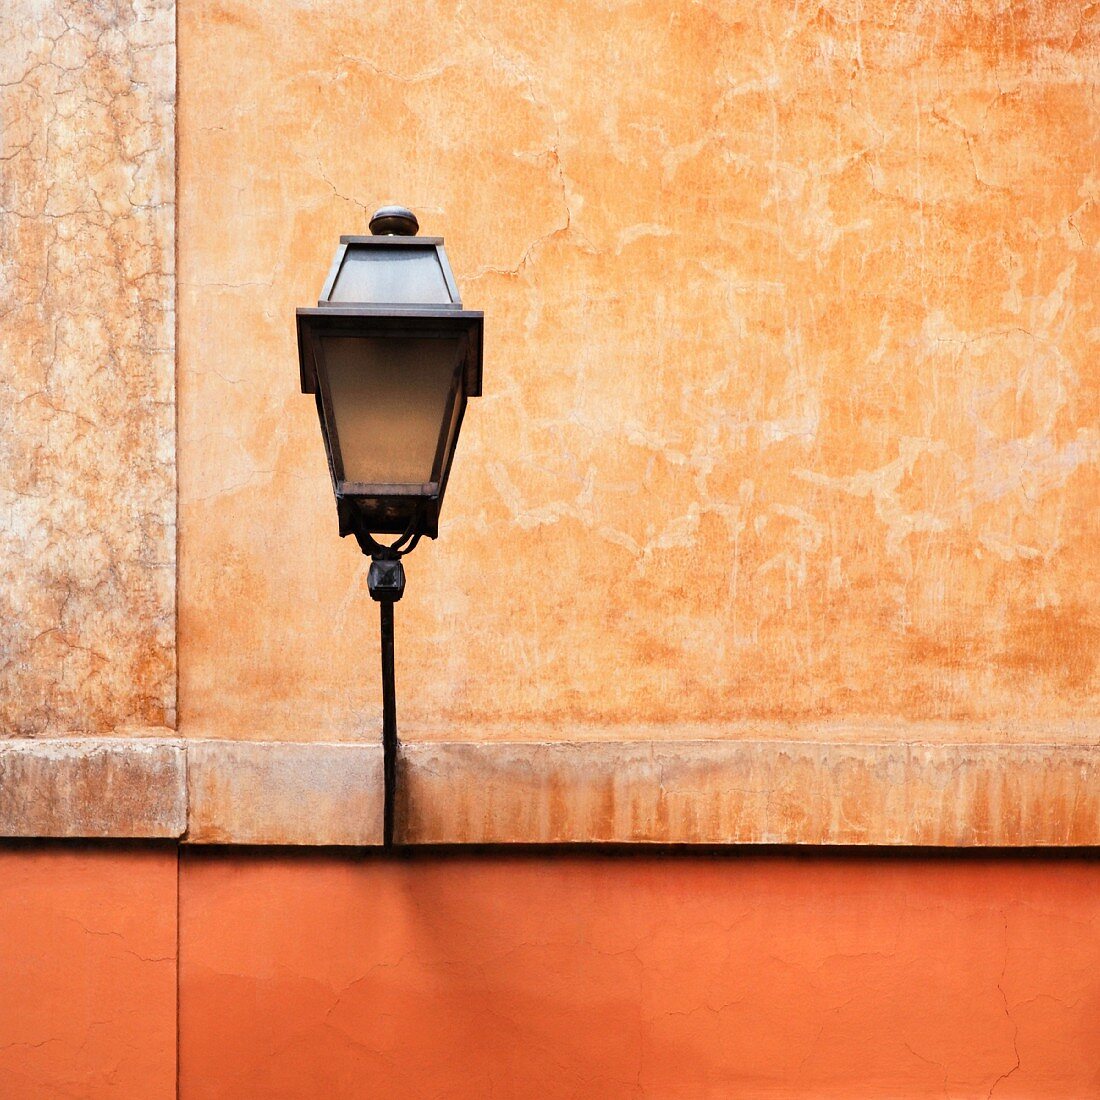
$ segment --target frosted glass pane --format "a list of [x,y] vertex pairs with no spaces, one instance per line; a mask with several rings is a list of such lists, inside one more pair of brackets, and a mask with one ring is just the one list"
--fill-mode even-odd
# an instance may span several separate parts
[[333,302],[344,302],[406,304],[446,304],[452,302],[435,248],[359,248],[349,247],[329,299]]
[[444,456],[455,448],[455,439],[458,428],[458,422],[465,409],[466,397],[460,386],[456,396],[447,430]]
[[321,341],[346,481],[377,484],[422,484],[431,480],[432,469],[459,355],[458,338],[373,338],[325,336]]

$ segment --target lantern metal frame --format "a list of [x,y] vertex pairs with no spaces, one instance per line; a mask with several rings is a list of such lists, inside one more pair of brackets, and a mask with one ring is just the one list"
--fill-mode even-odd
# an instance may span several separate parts
[[[316,307],[298,307],[296,314],[301,391],[316,396],[340,523],[340,535],[355,534],[360,541],[371,532],[402,535],[412,522],[415,536],[437,537],[439,516],[467,400],[482,394],[483,312],[464,310],[441,237],[423,238],[392,233],[383,235],[342,235]],[[449,398],[430,479],[418,484],[363,484],[344,478],[338,433],[324,363],[323,338],[338,335],[379,338],[459,338],[460,345],[453,392]],[[341,279],[357,258],[383,259],[389,253],[396,261],[410,250],[433,254],[439,268],[438,291],[430,302],[351,301],[339,294]],[[461,406],[451,440],[446,439],[456,400]],[[372,225],[384,221],[380,210],[372,220]]]

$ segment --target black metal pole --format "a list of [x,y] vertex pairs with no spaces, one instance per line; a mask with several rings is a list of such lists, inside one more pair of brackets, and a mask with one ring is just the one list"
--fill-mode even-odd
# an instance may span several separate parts
[[393,605],[403,594],[405,583],[404,569],[400,561],[400,552],[393,547],[381,547],[369,540],[374,547],[367,581],[371,598],[380,604],[381,663],[383,698],[383,727],[382,731],[384,774],[383,847],[393,848],[396,798],[398,741],[397,732],[394,658],[394,620]]
[[390,849],[393,845],[397,771],[397,730],[394,662],[394,600],[384,598],[379,601],[381,632],[381,654],[383,701],[383,723],[382,730],[384,774],[383,846]]

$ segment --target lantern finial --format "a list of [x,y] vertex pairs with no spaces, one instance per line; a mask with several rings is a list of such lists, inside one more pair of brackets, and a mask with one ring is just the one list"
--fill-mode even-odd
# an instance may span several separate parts
[[373,235],[392,235],[415,236],[419,228],[418,220],[410,209],[397,205],[381,206],[372,216],[369,225],[370,230]]

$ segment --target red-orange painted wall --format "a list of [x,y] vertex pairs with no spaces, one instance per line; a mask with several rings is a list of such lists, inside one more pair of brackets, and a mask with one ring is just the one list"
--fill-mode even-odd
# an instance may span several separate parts
[[51,1100],[62,1097],[121,1100],[160,1100],[174,1095],[176,1072],[177,855],[174,847],[6,843],[0,844],[0,1097],[4,1100]]
[[910,858],[460,856],[392,862],[325,856],[253,856],[186,853],[181,874],[181,991],[182,1095],[188,1099],[253,1097],[687,1098],[720,1097],[1088,1097],[1100,1095],[1100,867],[1086,861]]
[[[1100,863],[1093,858],[895,856],[420,856],[404,861],[326,853],[184,852],[179,863],[179,1096],[203,1098],[515,1097],[1100,1097]],[[0,849],[0,1098],[166,1098],[176,1094],[176,855],[172,849],[17,844]]]

